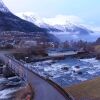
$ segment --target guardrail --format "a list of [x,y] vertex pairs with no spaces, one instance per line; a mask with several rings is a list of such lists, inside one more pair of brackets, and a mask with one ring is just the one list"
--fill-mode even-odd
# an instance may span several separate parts
[[[28,70],[33,73],[40,78],[47,82],[52,86],[62,95],[67,99],[65,100],[74,100],[74,99],[69,93],[65,92],[65,90],[56,83],[49,79],[42,76],[38,74],[34,71],[24,66],[25,63],[23,63],[19,61],[14,58],[10,57],[12,56],[6,55],[4,56],[6,57],[18,64],[23,67],[27,70]],[[19,74],[17,73],[16,73],[17,75]],[[23,79],[25,80],[24,77]]]

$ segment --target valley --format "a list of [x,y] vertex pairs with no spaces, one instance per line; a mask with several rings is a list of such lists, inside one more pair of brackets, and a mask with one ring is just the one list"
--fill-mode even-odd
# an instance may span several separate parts
[[[100,28],[92,21],[88,22],[86,17],[83,14],[80,18],[78,15],[69,15],[59,12],[62,14],[56,13],[54,15],[44,16],[40,16],[32,12],[28,9],[30,12],[23,10],[20,12],[14,12],[4,4],[2,0],[0,0],[0,100],[99,100],[100,96],[99,97],[100,91],[99,93],[100,84],[99,86],[100,80]],[[20,6],[22,10],[22,4],[17,5],[18,2],[16,3],[18,10]],[[89,14],[94,18],[95,14]],[[32,4],[32,8],[36,9],[35,8],[34,4]],[[42,5],[43,1],[38,3]],[[54,8],[50,14],[55,11]],[[44,11],[44,12],[49,14],[48,11]],[[36,6],[40,8],[40,5]],[[50,4],[51,8],[53,5]],[[71,3],[71,5],[73,4],[75,3]],[[65,12],[67,12],[67,8],[66,10]],[[56,5],[53,6],[56,7]],[[16,7],[13,8],[16,9]],[[21,2],[24,0],[20,1]]]

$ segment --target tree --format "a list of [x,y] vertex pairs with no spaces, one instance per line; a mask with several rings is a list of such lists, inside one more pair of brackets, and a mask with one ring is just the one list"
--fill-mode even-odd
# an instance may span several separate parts
[[98,38],[95,43],[97,44],[95,45],[100,45],[100,38]]
[[63,48],[69,48],[70,46],[69,42],[68,41],[64,41],[66,42],[63,42]]

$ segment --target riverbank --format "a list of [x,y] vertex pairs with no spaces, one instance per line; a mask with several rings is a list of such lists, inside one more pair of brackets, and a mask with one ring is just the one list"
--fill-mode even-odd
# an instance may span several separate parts
[[14,100],[32,100],[33,96],[33,93],[30,85],[27,84],[27,85],[20,89],[15,93],[14,92],[15,98]]
[[79,84],[64,88],[66,92],[70,93],[75,99],[76,100],[100,100],[100,77],[98,77],[96,78],[91,80],[85,81]]
[[94,79],[92,78],[100,76],[100,61],[95,59],[96,58],[82,59],[73,58],[70,57],[62,60],[49,60],[33,63],[35,62],[31,63],[26,63],[25,66],[26,67],[33,71],[34,71],[42,76],[50,79],[61,86],[62,87],[70,86],[75,84],[80,83],[87,80]]
[[13,77],[5,78],[2,76],[0,76],[0,100],[32,100],[33,94],[32,90],[30,86],[30,85],[23,81],[18,77],[17,76]]

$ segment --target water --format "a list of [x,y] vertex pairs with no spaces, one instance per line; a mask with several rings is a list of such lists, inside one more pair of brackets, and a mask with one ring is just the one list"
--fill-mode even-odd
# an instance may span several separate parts
[[0,100],[17,100],[15,93],[16,95],[18,91],[19,92],[25,85],[25,82],[20,79],[18,79],[20,78],[16,76],[14,77],[5,78],[2,76],[0,76]]
[[[31,64],[27,64],[26,67],[27,67],[39,74],[43,76],[44,77],[48,77],[55,82],[63,87],[68,86],[79,83],[83,81],[85,81],[91,79],[95,77],[100,76],[100,61],[95,59],[96,58],[86,59],[80,59],[72,58],[68,58],[64,60],[59,60],[61,61],[57,60],[53,61],[51,60],[39,62]],[[74,66],[79,66],[80,68],[78,69]],[[62,69],[67,67],[68,69],[69,70],[64,69],[66,70]],[[77,73],[80,72],[82,73]]]

